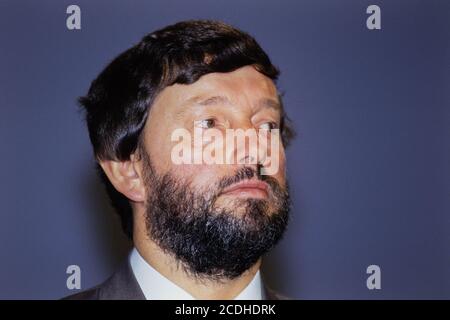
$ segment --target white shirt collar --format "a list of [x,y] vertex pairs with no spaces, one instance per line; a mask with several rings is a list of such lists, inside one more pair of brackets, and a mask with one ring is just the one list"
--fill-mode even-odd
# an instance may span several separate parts
[[[145,261],[136,248],[133,248],[129,258],[131,267],[137,281],[144,295],[147,300],[193,300],[194,297],[158,272],[149,264]],[[263,296],[261,276],[259,270],[251,281],[247,286],[234,300],[262,300]]]

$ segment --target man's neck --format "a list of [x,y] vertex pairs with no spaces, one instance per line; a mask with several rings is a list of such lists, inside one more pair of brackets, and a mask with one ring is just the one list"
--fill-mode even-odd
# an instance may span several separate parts
[[147,238],[142,240],[134,239],[135,246],[139,253],[147,263],[162,275],[183,289],[197,299],[233,299],[243,291],[252,280],[260,267],[261,259],[243,274],[237,278],[232,280],[222,280],[218,281],[205,279],[198,279],[190,275],[180,266],[180,262],[175,260],[173,257],[165,253],[152,241]]

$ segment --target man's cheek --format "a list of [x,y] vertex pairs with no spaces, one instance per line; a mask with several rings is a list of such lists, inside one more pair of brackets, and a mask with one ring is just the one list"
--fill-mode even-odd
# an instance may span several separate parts
[[191,182],[195,187],[204,188],[211,187],[219,180],[221,176],[225,174],[223,166],[217,165],[195,164],[181,164],[177,165],[172,165],[171,171],[176,173],[177,176],[185,179]]
[[279,164],[278,171],[272,177],[277,180],[280,185],[284,187],[286,186],[286,168],[285,155],[284,153],[280,153]]

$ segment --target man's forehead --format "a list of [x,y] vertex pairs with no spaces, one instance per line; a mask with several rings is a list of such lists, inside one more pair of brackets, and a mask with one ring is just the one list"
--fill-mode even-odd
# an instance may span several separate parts
[[280,97],[275,83],[269,78],[257,71],[251,66],[246,66],[231,72],[223,73],[210,73],[203,76],[195,82],[191,84],[175,84],[164,89],[160,94],[159,98],[163,100],[167,103],[181,107],[195,105],[203,106],[216,105],[235,105],[240,103],[240,100],[245,99],[253,105],[268,107],[276,109],[281,109]]

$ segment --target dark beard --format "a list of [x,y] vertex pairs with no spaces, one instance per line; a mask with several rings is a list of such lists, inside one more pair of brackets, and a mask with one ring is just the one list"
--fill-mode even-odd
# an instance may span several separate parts
[[[188,182],[177,179],[170,173],[160,176],[155,173],[148,156],[144,153],[144,169],[147,191],[149,195],[147,200],[146,219],[147,234],[162,250],[181,262],[180,266],[190,275],[197,278],[214,280],[233,279],[241,275],[252,266],[281,239],[287,225],[290,206],[290,200],[287,188],[283,190],[274,178],[267,176],[259,176],[255,169],[248,167],[242,167],[234,176],[225,178],[215,185],[208,186],[208,190],[201,192],[192,188]],[[268,199],[234,199],[232,208],[220,209],[214,207],[215,202],[223,188],[246,178],[257,177],[269,184],[271,191]],[[239,214],[233,213],[233,207],[239,207]]]

